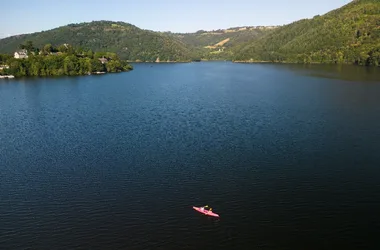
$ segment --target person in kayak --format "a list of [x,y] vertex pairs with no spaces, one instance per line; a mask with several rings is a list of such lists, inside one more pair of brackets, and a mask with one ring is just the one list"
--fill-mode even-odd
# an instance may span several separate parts
[[200,209],[203,213],[205,209],[205,208],[209,206],[207,204],[206,206],[200,207]]

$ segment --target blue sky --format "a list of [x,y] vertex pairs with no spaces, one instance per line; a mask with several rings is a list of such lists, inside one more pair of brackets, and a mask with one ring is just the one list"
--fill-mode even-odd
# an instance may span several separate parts
[[28,1],[21,0],[5,0],[1,5],[2,13],[0,17],[0,37],[42,31],[72,23],[87,22],[95,20],[107,20],[128,22],[144,29],[159,31],[186,32],[194,32],[201,29],[208,30],[241,26],[274,25],[283,25],[304,18],[310,18],[318,14],[322,14],[351,2],[351,0],[320,0],[316,1],[306,0],[179,0],[62,0],[55,1],[43,0]]

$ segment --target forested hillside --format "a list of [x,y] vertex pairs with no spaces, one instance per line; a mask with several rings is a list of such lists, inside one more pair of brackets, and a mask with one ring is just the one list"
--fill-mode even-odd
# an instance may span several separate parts
[[226,29],[222,29],[210,31],[200,30],[194,33],[176,33],[166,32],[164,33],[181,41],[194,51],[198,52],[198,57],[205,59],[232,59],[233,55],[231,49],[233,47],[243,43],[257,39],[266,34],[277,27],[270,27],[260,26],[258,27],[238,27]]
[[239,45],[234,48],[235,55],[234,59],[238,61],[262,61],[285,62],[312,63],[353,63],[363,65],[380,65],[380,0],[356,0],[341,8],[333,11],[321,16],[316,16],[311,19],[301,20],[277,29],[270,33],[254,41]]
[[101,21],[96,21],[88,23],[73,24],[46,31],[10,37],[0,40],[0,53],[12,53],[17,50],[20,44],[28,40],[32,41],[38,48],[50,42],[53,46],[67,43],[77,47],[81,47],[85,49],[90,49],[94,51],[106,51],[118,53],[121,58],[133,61],[156,61],[158,57],[160,61],[187,61],[192,59],[193,53],[183,42],[163,34],[156,32],[141,29],[133,25],[121,22]]
[[88,50],[116,52],[123,59],[146,62],[187,61],[204,59],[209,60],[229,60],[250,62],[259,61],[305,63],[352,63],[362,65],[380,65],[380,0],[355,0],[348,4],[324,15],[298,21],[284,26],[266,27],[259,26],[239,27],[209,31],[200,30],[194,33],[183,33],[157,32],[141,29],[133,25],[121,22],[101,21],[96,21],[88,23],[72,24],[47,31],[10,37],[0,40],[0,53],[12,53],[19,48],[20,44],[29,40],[39,47],[49,43],[55,46],[66,43]]

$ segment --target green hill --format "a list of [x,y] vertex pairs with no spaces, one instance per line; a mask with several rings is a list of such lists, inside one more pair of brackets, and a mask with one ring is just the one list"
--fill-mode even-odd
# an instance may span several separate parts
[[[141,29],[128,23],[107,21],[95,21],[88,23],[70,24],[66,26],[59,27],[51,30],[14,36],[0,40],[0,53],[12,53],[18,49],[21,44],[31,40],[35,46],[40,48],[46,44],[52,44],[54,47],[62,44],[69,44],[73,46],[96,51],[104,51],[115,52],[123,59],[127,59],[131,61],[156,61],[157,57],[161,61],[186,61],[203,58],[206,59],[232,59],[232,54],[230,48],[242,43],[261,37],[275,27],[240,27],[210,31],[199,31],[195,33],[183,33],[157,32]],[[218,45],[217,44],[228,38],[228,42]]]
[[257,39],[263,36],[276,27],[268,27],[262,26],[254,27],[237,27],[226,29],[221,29],[217,30],[209,31],[200,30],[194,33],[177,33],[165,32],[164,34],[168,35],[182,41],[184,43],[193,51],[197,51],[199,56],[205,59],[232,59],[233,54],[232,53],[231,48],[240,44]]
[[235,53],[234,60],[239,61],[261,61],[284,62],[313,63],[353,63],[363,65],[380,65],[380,0],[355,0],[341,8],[332,11],[322,16],[316,16],[311,19],[301,20],[274,30],[262,37],[254,41],[238,45],[233,50]]
[[0,53],[12,53],[19,48],[20,44],[30,40],[37,48],[47,44],[58,45],[67,43],[74,46],[101,52],[105,51],[117,53],[121,59],[126,59],[130,61],[156,61],[159,57],[159,61],[187,61],[197,59],[246,61],[250,62],[259,61],[307,63],[351,63],[363,65],[380,65],[380,0],[355,0],[340,8],[321,16],[316,16],[311,19],[305,19],[279,27],[239,27],[209,31],[200,30],[194,33],[183,33],[157,32],[141,29],[128,23],[105,21],[96,21],[88,23],[73,24],[46,31],[10,37],[0,40]]
[[19,45],[29,40],[37,47],[41,47],[46,44],[51,44],[55,46],[62,44],[67,43],[76,47],[78,46],[95,51],[104,51],[115,52],[123,59],[127,59],[133,61],[139,60],[144,61],[155,61],[159,57],[160,61],[187,61],[192,59],[194,53],[181,41],[172,37],[156,32],[141,29],[133,25],[121,22],[101,21],[96,21],[88,23],[72,24],[45,31],[29,34],[20,35],[7,38],[0,40],[0,53],[12,53],[19,48]]

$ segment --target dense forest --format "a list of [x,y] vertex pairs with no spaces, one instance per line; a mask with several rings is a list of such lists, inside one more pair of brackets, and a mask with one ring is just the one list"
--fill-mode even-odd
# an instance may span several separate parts
[[94,21],[89,23],[71,24],[47,31],[10,37],[0,40],[0,52],[11,53],[18,49],[19,44],[29,40],[39,47],[49,43],[55,46],[66,43],[70,44],[76,47],[80,47],[96,51],[117,53],[123,59],[127,59],[131,61],[146,61],[153,62],[158,58],[162,61],[191,61],[193,53],[183,42],[178,40],[156,32],[141,29],[133,25],[121,22],[101,21]]
[[82,75],[96,73],[119,72],[132,70],[132,66],[124,60],[120,60],[116,53],[106,52],[94,52],[91,50],[84,50],[80,48],[76,48],[67,44],[60,45],[59,47],[55,47],[50,44],[47,44],[40,49],[35,47],[31,41],[27,41],[26,45],[21,43],[20,48],[27,52],[27,58],[17,59],[10,55],[4,54],[0,54],[0,65],[5,65],[9,66],[0,71],[0,74],[7,75],[14,75],[15,77],[36,76],[57,76],[66,75],[70,76],[77,75]]
[[380,1],[376,0],[356,0],[339,9],[330,12],[322,16],[316,16],[311,19],[301,20],[279,28],[268,34],[252,42],[240,45],[234,48],[234,60],[241,61],[260,61],[283,62],[310,63],[336,63],[340,64],[345,63],[364,65],[380,65]]
[[[108,51],[116,53],[122,58],[130,61],[153,62],[159,59],[160,62],[173,61],[189,61],[199,59],[232,59],[232,55],[230,52],[224,53],[219,53],[219,47],[228,52],[235,45],[247,41],[251,41],[267,33],[269,29],[265,27],[259,27],[231,28],[226,30],[204,31],[199,31],[195,33],[183,33],[155,32],[141,29],[133,25],[121,22],[101,21],[96,21],[88,23],[72,24],[47,31],[10,37],[0,40],[0,52],[5,53],[12,53],[18,49],[20,43],[23,43],[29,40],[33,42],[36,46],[40,47],[50,43],[56,46],[66,43],[95,51]],[[231,39],[223,46],[217,46],[217,48],[204,48],[207,46],[212,46],[227,38]]]
[[51,43],[53,47],[67,43],[86,50],[117,53],[121,58],[129,61],[154,62],[205,60],[226,60],[250,62],[264,61],[275,62],[306,63],[325,63],[371,65],[380,65],[380,0],[354,0],[348,4],[327,14],[309,19],[304,19],[284,26],[268,27],[239,27],[209,31],[200,30],[194,33],[183,33],[157,32],[141,29],[128,23],[105,21],[96,21],[88,23],[72,24],[47,31],[10,37],[0,40],[0,53],[12,53],[19,48],[19,45],[29,40],[38,47]]

